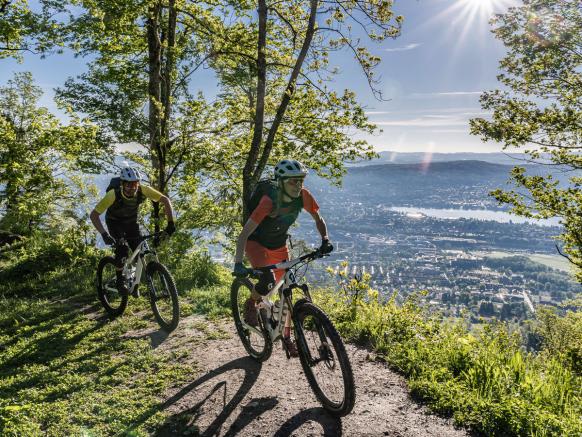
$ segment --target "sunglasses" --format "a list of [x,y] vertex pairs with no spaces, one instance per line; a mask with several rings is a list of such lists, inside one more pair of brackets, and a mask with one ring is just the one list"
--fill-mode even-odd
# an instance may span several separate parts
[[289,178],[284,181],[287,183],[297,186],[303,185],[304,181],[304,178]]

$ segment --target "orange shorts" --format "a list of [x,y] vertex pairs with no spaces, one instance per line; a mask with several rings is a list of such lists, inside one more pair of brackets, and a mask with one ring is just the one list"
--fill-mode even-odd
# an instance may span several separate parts
[[[252,267],[257,268],[279,263],[288,260],[289,254],[288,249],[286,245],[276,249],[268,249],[257,242],[252,240],[248,240],[245,247],[245,253]],[[279,269],[274,270],[275,280],[278,281],[283,277],[285,270]]]

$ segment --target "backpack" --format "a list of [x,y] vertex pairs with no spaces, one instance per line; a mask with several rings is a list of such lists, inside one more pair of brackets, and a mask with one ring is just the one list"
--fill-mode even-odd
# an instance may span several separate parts
[[112,178],[111,178],[107,187],[105,191],[106,191],[106,193],[112,189],[116,190],[121,187],[121,181],[120,177],[114,177]]
[[247,207],[249,214],[253,212],[256,209],[260,202],[261,198],[265,195],[269,196],[275,205],[277,197],[277,193],[278,187],[276,181],[272,179],[263,179],[258,182],[251,194]]

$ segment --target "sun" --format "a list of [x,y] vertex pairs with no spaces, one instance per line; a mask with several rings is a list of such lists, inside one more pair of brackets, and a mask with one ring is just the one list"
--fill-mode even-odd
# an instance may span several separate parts
[[505,12],[509,7],[518,5],[521,0],[452,0],[449,5],[438,14],[428,21],[431,23],[442,26],[445,25],[448,30],[447,34],[453,35],[458,44],[455,45],[460,45],[468,34],[478,32],[483,35],[488,35],[491,29],[489,22],[495,14]]
[[503,3],[503,0],[457,0],[461,8],[465,10],[472,15],[477,15],[484,16],[488,18],[492,16],[497,6]]

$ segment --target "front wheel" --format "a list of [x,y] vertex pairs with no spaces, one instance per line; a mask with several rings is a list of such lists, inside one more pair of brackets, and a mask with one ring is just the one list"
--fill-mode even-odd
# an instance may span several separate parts
[[244,314],[246,302],[251,296],[253,286],[249,279],[237,278],[233,282],[231,288],[231,308],[237,332],[245,349],[250,356],[258,361],[264,361],[268,359],[272,352],[272,343],[269,335],[265,328],[263,319],[258,313],[258,326],[255,327],[251,326],[244,321]]
[[293,317],[295,332],[301,364],[310,386],[317,398],[328,411],[338,416],[345,416],[352,411],[355,401],[355,385],[351,365],[343,343],[340,336],[326,314],[318,307],[308,300],[299,300],[293,308]]
[[128,300],[128,294],[119,292],[116,282],[116,273],[115,258],[108,256],[101,259],[97,268],[97,291],[98,297],[103,306],[110,317],[114,318],[123,314],[127,306]]
[[146,271],[147,282],[149,289],[149,295],[151,307],[157,322],[164,331],[169,332],[173,331],[178,326],[179,318],[179,304],[177,291],[174,279],[166,267],[158,262],[153,261],[147,264]]

